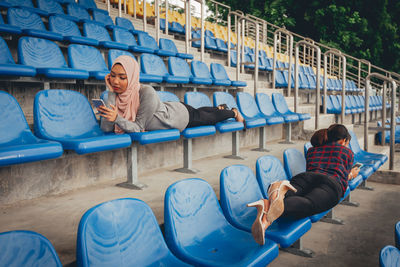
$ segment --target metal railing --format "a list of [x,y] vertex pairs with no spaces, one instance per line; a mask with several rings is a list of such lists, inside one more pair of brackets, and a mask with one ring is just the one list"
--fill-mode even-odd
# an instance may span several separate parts
[[[287,92],[287,96],[290,96],[291,86],[291,79],[292,65],[293,43],[293,36],[290,32],[285,29],[278,29],[274,32],[273,57],[273,64],[272,81],[272,85],[273,89],[275,89],[276,83],[276,69],[277,71],[276,65],[277,63],[278,45],[282,46],[281,45],[282,41],[282,35],[285,35],[286,37],[287,42],[289,42],[289,45],[285,46],[289,49],[286,51],[289,56],[288,80]],[[283,47],[279,47],[279,52],[282,52],[281,48]]]

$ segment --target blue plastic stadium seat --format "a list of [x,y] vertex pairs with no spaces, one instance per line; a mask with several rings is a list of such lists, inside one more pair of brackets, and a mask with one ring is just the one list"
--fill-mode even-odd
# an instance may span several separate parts
[[275,75],[275,86],[278,87],[287,87],[288,85],[288,83],[286,79],[285,80],[284,72],[280,70],[276,70]]
[[170,92],[164,91],[157,91],[157,94],[162,102],[180,102],[179,98],[174,94]]
[[79,224],[77,239],[77,266],[96,266],[100,265],[109,266],[119,266],[124,263],[128,265],[132,263],[138,266],[149,266],[153,265],[172,266],[189,266],[175,257],[169,250],[164,240],[156,219],[152,211],[148,205],[141,200],[130,198],[118,199],[102,203],[90,209],[83,215]]
[[159,55],[166,56],[175,56],[186,59],[193,59],[193,54],[179,53],[176,47],[174,42],[172,40],[163,38],[160,38],[159,43],[159,47],[160,47],[159,51]]
[[[349,131],[349,132],[351,136],[350,147],[354,154],[354,162],[359,162],[366,166],[372,167],[374,172],[382,165],[386,162],[388,158],[386,155],[382,154],[374,153],[365,151],[360,148],[357,138],[353,131]],[[364,179],[369,178],[364,176],[367,176],[363,174]],[[360,172],[363,173],[363,168],[361,168]]]
[[172,56],[168,58],[168,64],[169,74],[176,79],[179,79],[179,83],[189,83],[189,80],[192,76],[190,69],[188,65],[184,59]]
[[[212,104],[208,96],[203,93],[199,92],[187,92],[184,97],[185,103],[195,108],[206,107],[212,107]],[[241,130],[245,127],[244,126],[242,122],[238,122],[234,119],[232,118],[225,121],[217,123],[215,126],[218,131],[222,133],[228,132],[232,132]]]
[[326,101],[327,112],[331,114],[340,114],[341,112],[341,108],[337,99],[336,96],[332,95],[328,95]]
[[124,50],[110,49],[108,52],[108,68],[111,70],[112,65],[115,59],[120,56],[123,55],[131,56],[132,57],[136,60],[136,59],[133,54],[129,52]]
[[[262,193],[256,178],[249,167],[242,165],[233,165],[225,168],[221,171],[220,180],[220,198],[221,207],[227,220],[234,226],[239,229],[247,232],[251,232],[251,227],[256,217],[257,213],[257,209],[247,207],[246,204],[265,198]],[[271,240],[279,244],[281,248],[286,248],[290,246],[295,242],[311,228],[311,221],[307,218],[299,220],[291,220],[280,218],[267,228],[266,235],[266,240]],[[274,177],[267,177],[274,181]],[[269,173],[272,170],[264,170]],[[281,173],[273,173],[279,175]]]
[[83,32],[86,37],[98,40],[99,41],[99,45],[104,47],[107,48],[112,48],[117,49],[128,50],[128,45],[114,41],[112,41],[110,36],[107,30],[101,25],[96,23],[90,22],[85,22],[83,25]]
[[5,24],[3,19],[1,15],[0,17],[0,31],[1,33],[14,34],[21,34],[22,32],[21,28],[19,27],[7,24]]
[[211,63],[210,68],[211,74],[214,79],[214,85],[231,86],[243,87],[247,86],[247,83],[243,81],[231,81],[228,76],[225,69],[221,64],[217,63]]
[[142,73],[140,75],[140,82],[154,82],[159,83],[163,81],[169,83],[185,83],[186,80],[181,77],[176,77],[169,74],[165,65],[163,61],[159,56],[152,54],[147,54],[145,53],[140,56],[141,69]]
[[52,32],[47,31],[42,20],[39,15],[28,10],[23,8],[9,8],[7,14],[8,24],[12,26],[19,27],[22,31],[22,33],[31,36],[61,41],[64,38],[60,34]]
[[214,38],[208,36],[204,36],[205,40],[204,47],[207,49],[211,50],[215,50],[215,51],[217,50],[217,46]]
[[83,44],[96,46],[100,43],[99,42],[98,40],[82,36],[80,31],[78,27],[74,21],[70,20],[65,17],[57,15],[55,16],[51,16],[49,19],[49,27],[50,31],[60,34],[63,36],[63,40],[68,42],[71,43]]
[[48,13],[44,10],[37,8],[35,8],[31,0],[2,0],[1,4],[0,5],[1,6],[8,8],[9,7],[15,7],[22,8],[31,12],[36,13],[41,16],[48,16]]
[[256,102],[259,109],[263,117],[265,118],[268,125],[280,124],[285,122],[284,117],[279,114],[275,109],[273,103],[272,103],[270,98],[267,94],[261,93],[257,93],[256,96]]
[[77,92],[68,90],[53,90],[47,90],[38,92],[35,98],[34,105],[34,124],[35,134],[42,138],[52,140],[58,141],[62,144],[64,149],[74,150],[79,154],[84,154],[122,148],[131,146],[131,139],[129,135],[125,134],[113,134],[115,133],[106,134],[102,132],[97,122],[91,106],[85,96]]
[[98,9],[96,4],[94,0],[79,0],[79,5],[80,5],[93,12],[100,12],[104,13],[108,15],[108,10]]
[[3,38],[0,37],[0,76],[31,76],[31,77],[36,75],[36,71],[35,67],[16,64],[6,43]]
[[228,49],[226,44],[222,39],[218,38],[217,39],[216,37],[215,42],[217,48],[217,52],[218,51],[222,52],[227,53]]
[[31,66],[36,68],[37,74],[42,74],[49,78],[79,79],[88,79],[89,73],[84,70],[68,68],[63,55],[59,47],[53,42],[49,40],[30,37],[23,37],[19,39],[18,50],[19,61],[21,64]]
[[237,65],[237,55],[236,51],[232,50],[231,49],[230,56],[230,62],[232,67],[236,67]]
[[60,260],[53,246],[47,238],[40,234],[35,232],[29,231],[18,230],[14,231],[0,233],[0,261],[3,266],[39,266],[62,267]]
[[398,249],[400,249],[400,221],[396,223],[395,228],[395,244]]
[[112,19],[108,14],[103,12],[105,11],[93,10],[92,14],[93,16],[93,20],[99,23],[104,25],[107,29],[111,30],[116,27]]
[[193,77],[189,81],[195,84],[202,84],[209,85],[213,83],[213,79],[207,66],[204,62],[193,60],[191,63],[191,70]]
[[152,49],[147,47],[143,47],[138,45],[135,38],[132,33],[127,30],[120,28],[115,27],[113,31],[113,37],[115,41],[128,46],[128,49],[134,52],[139,53],[152,53],[155,51]]
[[380,267],[396,267],[400,266],[400,249],[390,245],[388,245],[381,249],[379,259]]
[[80,22],[84,23],[85,22],[93,22],[87,10],[82,6],[78,4],[74,3],[70,3],[68,4],[67,5],[67,9],[66,7],[67,13],[68,15],[74,17]]
[[264,246],[258,245],[253,239],[250,233],[238,229],[232,226],[225,218],[223,214],[217,198],[211,186],[203,180],[199,179],[185,179],[171,185],[167,190],[165,197],[164,214],[165,238],[168,245],[172,252],[179,258],[193,265],[200,266],[266,266],[278,256],[278,247],[276,243],[268,240]]
[[192,35],[191,33],[192,39],[192,47],[199,48],[201,47],[201,35],[198,33],[192,31]]
[[61,144],[56,142],[40,139],[33,135],[29,127],[21,108],[15,98],[9,94],[3,91],[0,91],[0,105],[3,115],[0,120],[0,166],[5,166],[9,165],[36,161],[50,159],[59,157],[62,155],[63,151]]
[[237,95],[237,101],[239,109],[246,121],[246,127],[249,128],[253,128],[263,126],[267,125],[266,124],[266,120],[262,115],[258,108],[253,96],[246,92],[238,92]]
[[148,53],[152,53],[157,54],[159,49],[157,43],[153,37],[145,33],[138,33],[137,38],[138,45],[142,47],[146,47],[149,49]]
[[79,20],[75,17],[71,16],[65,14],[63,9],[60,3],[54,0],[37,0],[37,5],[39,9],[46,11],[49,15],[50,16],[56,15],[70,20],[77,21]]
[[71,68],[81,69],[85,70],[89,72],[89,76],[98,80],[104,80],[105,76],[110,73],[109,72],[103,57],[100,52],[100,51],[93,47],[89,46],[76,44],[73,44],[68,47],[68,61]]
[[115,23],[116,25],[125,29],[131,32],[132,34],[145,33],[145,32],[139,30],[135,30],[134,26],[130,20],[122,17],[116,17],[115,19]]
[[172,32],[174,32],[180,34],[185,34],[185,30],[182,25],[178,22],[172,21],[171,24],[171,26],[169,26],[169,30]]
[[[289,109],[285,100],[282,94],[278,93],[273,93],[272,96],[272,100],[275,108],[281,115],[285,117],[285,122],[289,122],[307,120],[311,118],[310,114],[306,113],[296,113],[290,110]],[[298,119],[295,118],[298,117]]]

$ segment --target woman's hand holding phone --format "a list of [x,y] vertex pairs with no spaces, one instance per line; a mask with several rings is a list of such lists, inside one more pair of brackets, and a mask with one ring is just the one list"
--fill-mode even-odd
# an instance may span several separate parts
[[102,106],[98,107],[99,113],[100,111],[100,116],[104,117],[106,119],[111,122],[114,122],[116,119],[118,115],[118,112],[117,107],[111,104],[109,109],[105,106]]

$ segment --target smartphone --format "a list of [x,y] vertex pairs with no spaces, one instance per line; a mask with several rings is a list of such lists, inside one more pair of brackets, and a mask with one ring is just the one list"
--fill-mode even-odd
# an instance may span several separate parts
[[106,106],[103,100],[101,99],[92,99],[92,103],[93,105],[96,109],[100,106]]
[[353,168],[358,167],[356,168],[360,168],[364,165],[361,163],[355,163],[353,166]]

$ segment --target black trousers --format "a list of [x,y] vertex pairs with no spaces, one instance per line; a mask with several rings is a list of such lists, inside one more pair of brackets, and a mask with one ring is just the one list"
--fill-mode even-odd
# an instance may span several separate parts
[[288,217],[298,219],[308,217],[312,215],[317,214],[330,209],[337,205],[343,193],[340,183],[334,179],[326,175],[313,172],[304,172],[293,177],[290,182],[297,190],[297,192],[289,191],[286,194],[284,200],[284,212],[281,217]]
[[192,106],[185,104],[184,104],[188,110],[189,114],[189,122],[187,126],[188,127],[192,127],[208,125],[214,125],[219,122],[223,121],[230,118],[234,118],[235,117],[235,113],[231,110],[221,110],[216,107],[202,107],[197,109],[192,107]]

